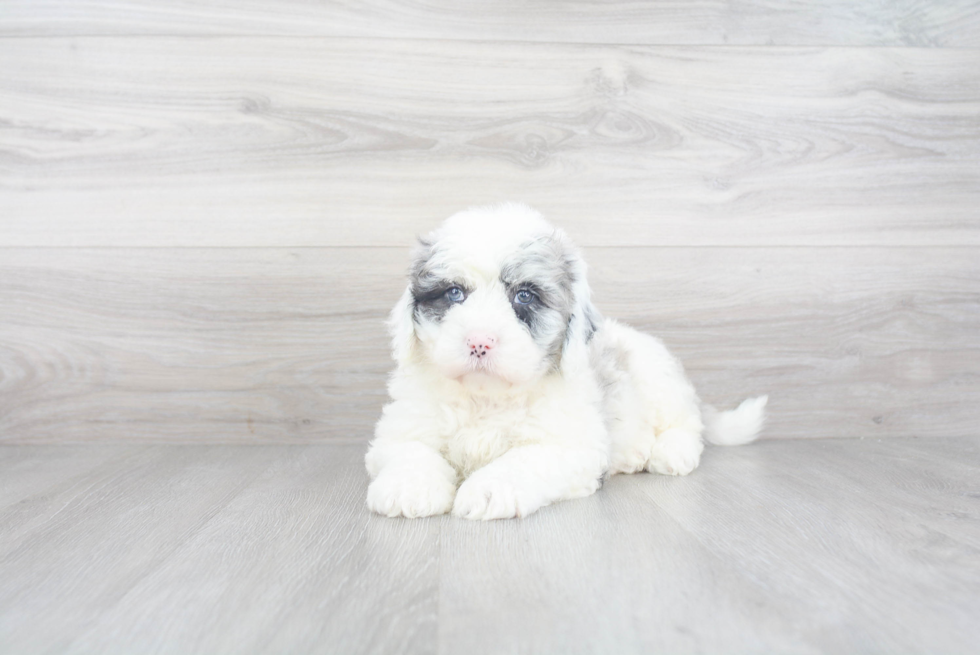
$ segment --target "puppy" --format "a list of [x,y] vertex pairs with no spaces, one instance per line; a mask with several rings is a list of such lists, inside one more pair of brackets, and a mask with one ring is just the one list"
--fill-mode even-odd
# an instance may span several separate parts
[[754,440],[762,426],[766,396],[747,400],[734,411],[719,413],[705,427],[697,394],[681,366],[660,341],[600,315],[591,302],[584,260],[566,235],[526,205],[508,204],[467,210],[450,217],[440,228],[423,238],[415,252],[408,286],[393,310],[389,322],[396,365],[388,386],[392,402],[384,407],[365,461],[371,480],[366,501],[370,510],[386,516],[423,517],[451,512],[466,519],[499,519],[525,516],[556,501],[594,494],[607,474],[647,471],[684,476],[697,468],[703,448],[702,432],[714,443],[734,445]]

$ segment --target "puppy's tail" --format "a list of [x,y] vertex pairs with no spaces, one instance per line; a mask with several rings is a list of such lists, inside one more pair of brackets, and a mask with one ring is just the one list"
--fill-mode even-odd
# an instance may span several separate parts
[[702,406],[705,425],[705,437],[712,444],[729,446],[746,444],[755,440],[758,436],[766,419],[765,408],[769,397],[764,395],[744,400],[736,409],[720,412],[708,405]]

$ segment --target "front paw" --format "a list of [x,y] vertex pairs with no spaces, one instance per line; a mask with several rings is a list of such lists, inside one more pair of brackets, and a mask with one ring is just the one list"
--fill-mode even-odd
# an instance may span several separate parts
[[503,519],[526,516],[545,504],[540,494],[536,494],[526,482],[522,484],[508,476],[477,471],[459,487],[452,510],[455,516],[472,520],[480,520]]
[[425,475],[412,471],[387,469],[381,472],[368,488],[367,503],[370,510],[376,513],[390,517],[403,516],[409,518],[424,517],[448,513],[452,507],[456,490],[455,485],[439,475]]
[[651,454],[646,466],[648,471],[669,475],[686,475],[692,472],[699,464],[701,454],[703,450],[703,443],[701,437],[698,433],[684,430],[674,429],[658,435],[653,445]]

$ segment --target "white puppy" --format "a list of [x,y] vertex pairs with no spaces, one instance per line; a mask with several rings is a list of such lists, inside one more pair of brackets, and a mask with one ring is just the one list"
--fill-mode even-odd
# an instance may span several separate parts
[[508,204],[467,210],[450,217],[438,230],[419,240],[408,286],[390,317],[396,368],[388,384],[392,402],[384,408],[365,462],[371,479],[367,500],[370,510],[388,516],[422,517],[450,512],[470,520],[525,516],[552,502],[594,494],[606,474],[647,471],[684,476],[699,466],[703,431],[713,443],[736,444],[754,440],[764,420],[765,397],[750,399],[734,411],[717,414],[705,430],[697,396],[682,367],[659,340],[599,315],[592,305],[584,260],[563,232],[546,223],[540,214],[525,205]]

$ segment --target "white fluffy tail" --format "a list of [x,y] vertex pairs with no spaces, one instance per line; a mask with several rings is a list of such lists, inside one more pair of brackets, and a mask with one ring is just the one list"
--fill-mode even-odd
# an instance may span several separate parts
[[707,405],[703,407],[704,421],[706,426],[705,437],[712,444],[729,446],[746,444],[755,440],[762,428],[766,418],[765,409],[768,399],[766,395],[744,400],[736,409],[722,412],[718,412],[715,408]]

